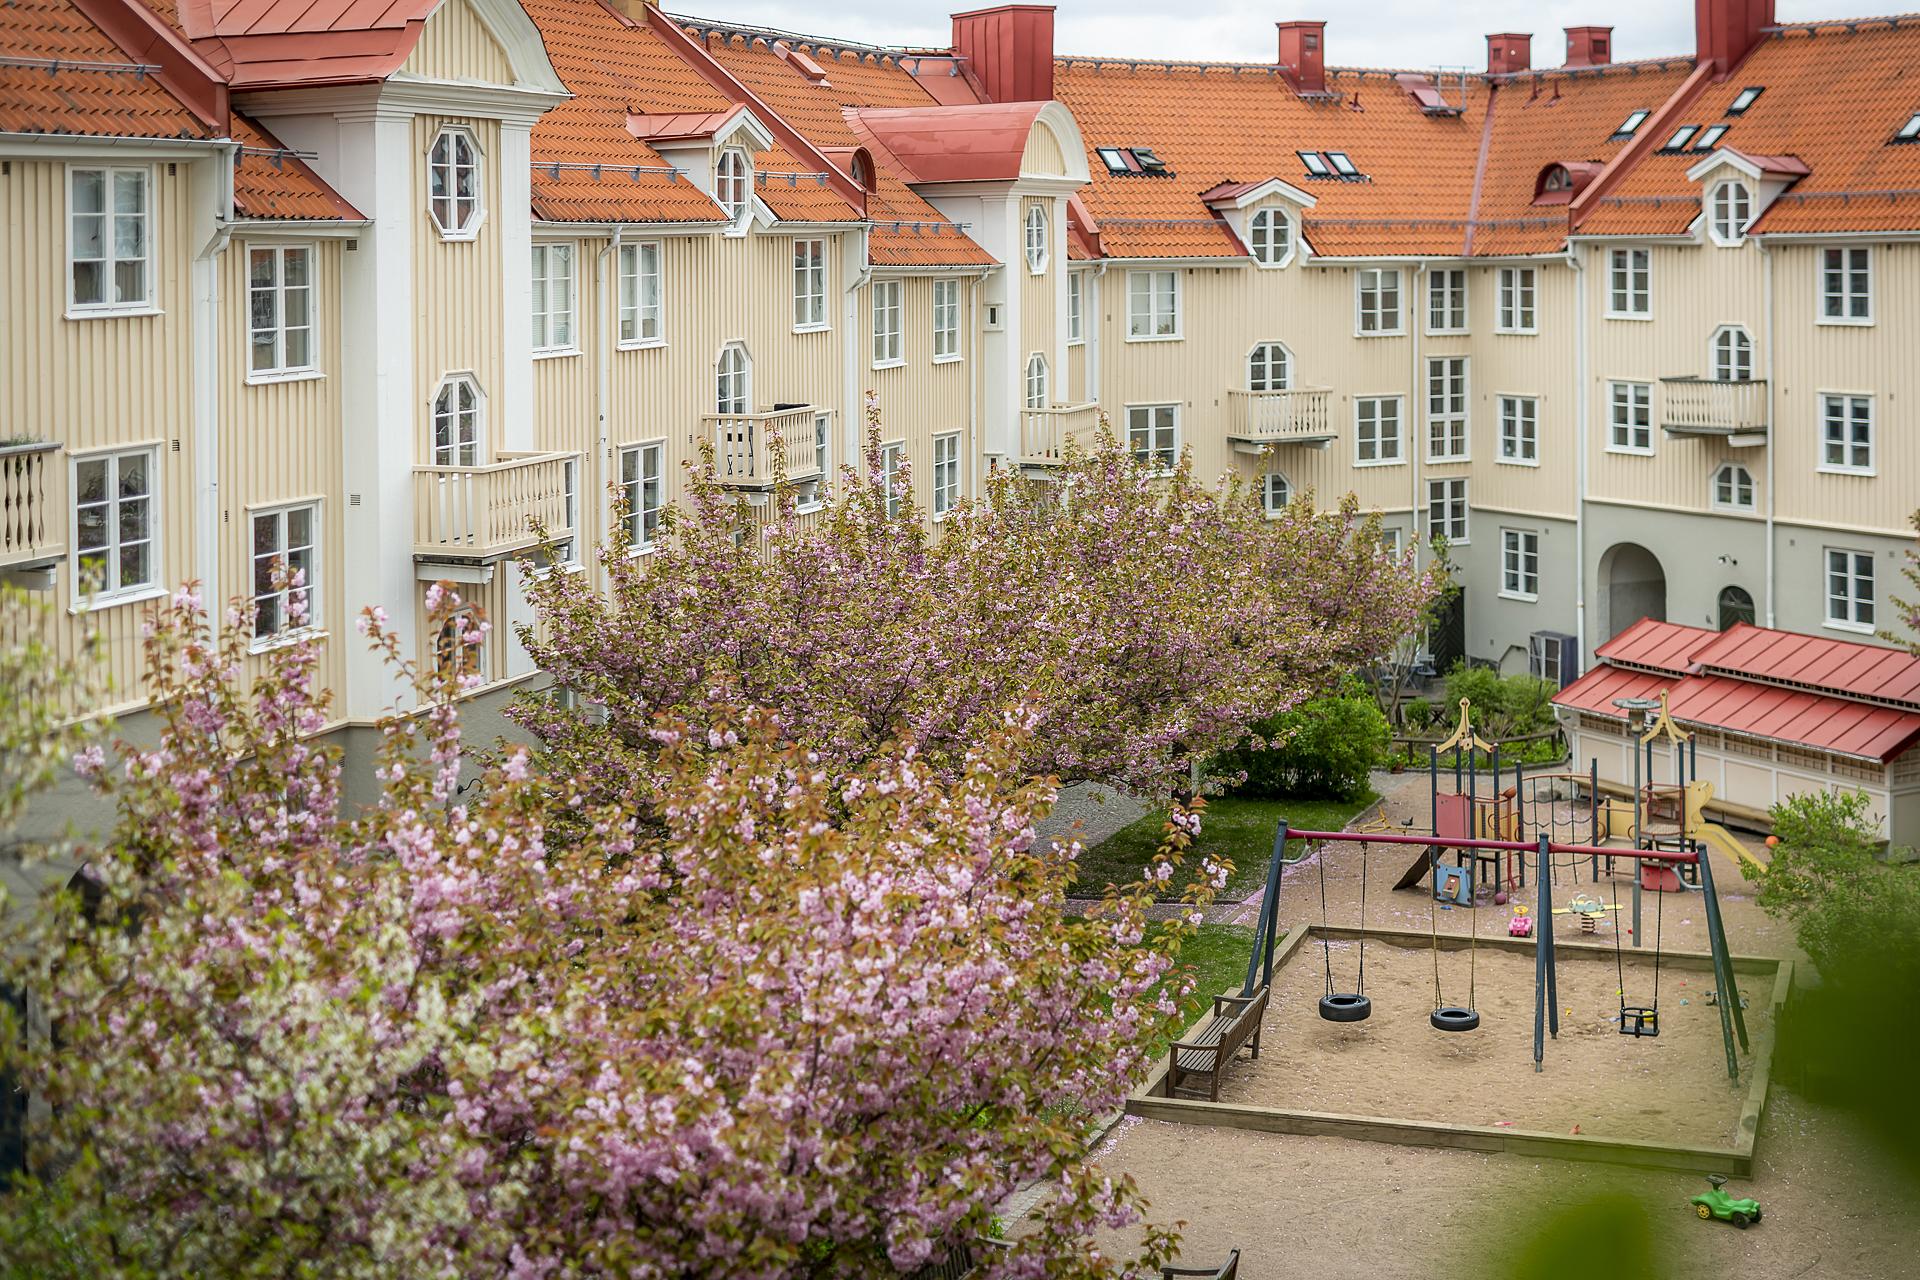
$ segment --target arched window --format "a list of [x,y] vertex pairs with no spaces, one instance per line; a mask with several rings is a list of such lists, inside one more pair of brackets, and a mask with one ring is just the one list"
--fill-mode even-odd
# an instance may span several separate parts
[[1048,364],[1044,355],[1036,352],[1031,355],[1026,367],[1025,403],[1027,408],[1034,409],[1046,408],[1049,403]]
[[1292,223],[1283,210],[1263,209],[1253,215],[1249,226],[1250,252],[1255,261],[1263,266],[1281,266],[1290,258],[1292,251]]
[[716,366],[716,412],[721,414],[740,415],[750,412],[750,395],[751,359],[743,345],[732,343],[722,347]]
[[1734,463],[1722,464],[1714,473],[1712,480],[1712,505],[1719,508],[1734,510],[1753,510],[1755,505],[1755,486],[1752,474],[1745,466]]
[[1724,631],[1739,623],[1755,624],[1756,618],[1755,602],[1749,592],[1738,586],[1729,585],[1720,591],[1718,598],[1719,629]]
[[1292,494],[1290,481],[1285,475],[1277,471],[1272,471],[1265,474],[1263,482],[1263,503],[1266,513],[1271,516],[1276,515],[1290,502]]
[[1745,329],[1738,326],[1724,326],[1715,331],[1711,344],[1712,377],[1717,381],[1749,381],[1753,375],[1753,346],[1750,336]]
[[1540,187],[1541,193],[1553,193],[1571,191],[1573,184],[1571,173],[1564,165],[1553,165],[1546,170]]
[[1751,196],[1746,184],[1730,179],[1721,182],[1712,189],[1709,200],[1710,233],[1716,242],[1725,245],[1738,244],[1743,237],[1751,217]]
[[1248,358],[1248,386],[1251,391],[1277,391],[1289,389],[1291,383],[1291,355],[1282,344],[1275,342],[1257,344],[1251,351]]
[[464,129],[448,128],[436,135],[429,152],[429,197],[430,215],[443,237],[453,238],[471,236],[477,229],[481,213],[478,149],[472,136]]
[[738,218],[747,206],[749,187],[749,165],[746,153],[738,148],[727,148],[721,152],[715,174],[715,198],[730,217]]
[[480,465],[482,450],[482,400],[476,384],[469,376],[461,375],[445,380],[437,392],[433,407],[433,465],[471,467]]
[[1024,248],[1025,259],[1031,274],[1042,274],[1046,269],[1050,257],[1049,239],[1049,221],[1044,207],[1036,204],[1028,209],[1025,219]]

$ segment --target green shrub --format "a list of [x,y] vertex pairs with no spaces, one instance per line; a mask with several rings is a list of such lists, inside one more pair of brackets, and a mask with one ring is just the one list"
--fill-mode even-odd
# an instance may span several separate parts
[[1457,720],[1457,704],[1462,697],[1471,700],[1474,726],[1483,738],[1506,738],[1547,731],[1555,727],[1552,699],[1558,688],[1553,683],[1526,675],[1503,676],[1493,669],[1457,665],[1446,677],[1443,719],[1450,725]]
[[[1390,728],[1372,696],[1354,682],[1337,694],[1309,701],[1299,708],[1254,725],[1254,736],[1215,761],[1216,771],[1230,775],[1245,773],[1245,778],[1231,789],[1233,794],[1247,796],[1288,796],[1306,798],[1358,799],[1368,791],[1369,771],[1383,762],[1389,744]],[[1257,748],[1255,738],[1270,744]]]

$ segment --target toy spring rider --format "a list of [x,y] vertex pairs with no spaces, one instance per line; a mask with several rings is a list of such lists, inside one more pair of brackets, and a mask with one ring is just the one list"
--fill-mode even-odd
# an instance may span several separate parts
[[1750,1225],[1762,1221],[1762,1210],[1758,1201],[1751,1198],[1736,1198],[1723,1190],[1728,1178],[1720,1174],[1711,1174],[1706,1177],[1711,1185],[1710,1191],[1692,1196],[1690,1200],[1699,1219],[1728,1221],[1743,1230]]
[[1533,936],[1533,920],[1525,904],[1514,904],[1512,916],[1508,923],[1509,937],[1528,938]]

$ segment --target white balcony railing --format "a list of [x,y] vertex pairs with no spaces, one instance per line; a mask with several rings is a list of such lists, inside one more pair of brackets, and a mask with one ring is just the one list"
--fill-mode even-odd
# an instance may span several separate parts
[[1100,410],[1097,403],[1090,403],[1021,409],[1019,417],[1019,465],[1026,467],[1048,467],[1060,465],[1064,458],[1067,442],[1073,440],[1085,443],[1098,428]]
[[[576,535],[574,515],[579,503],[578,453],[504,454],[499,461],[481,467],[423,466],[414,468],[415,556],[432,559],[485,560],[501,558],[537,546],[538,538],[533,529],[536,520],[555,541]],[[574,470],[570,486],[568,471]]]
[[1765,380],[1725,381],[1688,376],[1661,378],[1663,398],[1660,421],[1663,429],[1671,434],[1715,437],[1736,446],[1765,444],[1769,431],[1770,408],[1769,385]]
[[811,479],[820,475],[815,436],[816,409],[806,405],[737,414],[704,414],[703,427],[714,448],[719,482],[737,488],[763,490],[775,487],[775,450],[782,452],[786,479],[793,481]]
[[66,470],[59,445],[47,442],[0,445],[0,570],[45,565],[58,560],[64,554],[67,525]]
[[1229,389],[1227,436],[1232,441],[1259,446],[1294,444],[1321,446],[1334,439],[1330,387],[1299,387],[1285,390],[1261,391]]

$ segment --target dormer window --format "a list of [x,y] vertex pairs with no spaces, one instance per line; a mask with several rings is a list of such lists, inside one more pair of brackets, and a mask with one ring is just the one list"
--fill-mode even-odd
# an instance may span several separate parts
[[1896,143],[1909,143],[1920,142],[1920,112],[1917,112],[1904,123],[1892,141]]
[[1746,112],[1764,91],[1764,86],[1748,86],[1741,91],[1727,110],[1727,114],[1731,116],[1737,116]]
[[1703,152],[1710,151],[1718,144],[1728,131],[1730,126],[1722,124],[1717,124],[1708,127],[1700,133],[1693,143],[1692,150],[1696,152]]
[[1646,110],[1634,110],[1614,132],[1610,137],[1615,140],[1630,138],[1634,136],[1651,114]]
[[1024,242],[1024,255],[1029,272],[1036,275],[1045,273],[1049,259],[1049,221],[1044,207],[1037,204],[1029,208],[1025,217]]
[[1664,152],[1676,152],[1684,150],[1698,131],[1698,125],[1681,125],[1661,149]]
[[1308,176],[1313,177],[1331,177],[1331,170],[1326,161],[1318,152],[1303,151],[1297,153],[1305,168]]
[[731,218],[738,219],[747,206],[750,183],[750,168],[746,153],[738,148],[727,148],[721,152],[715,171],[714,198]]
[[1572,176],[1564,165],[1556,165],[1549,168],[1546,172],[1541,185],[1541,194],[1571,191],[1573,184]]
[[851,176],[856,184],[864,190],[871,192],[874,188],[872,172],[864,152],[856,150],[851,158],[849,167]]
[[482,213],[478,173],[479,153],[474,138],[464,129],[448,128],[437,135],[429,151],[429,197],[430,215],[442,236],[449,239],[471,239],[477,232]]
[[1724,246],[1736,245],[1741,242],[1752,216],[1751,195],[1747,186],[1742,181],[1727,179],[1712,187],[1708,200],[1710,234],[1715,242]]
[[1273,267],[1284,265],[1292,255],[1292,223],[1283,210],[1262,209],[1254,214],[1249,225],[1249,249],[1254,260],[1262,266]]

